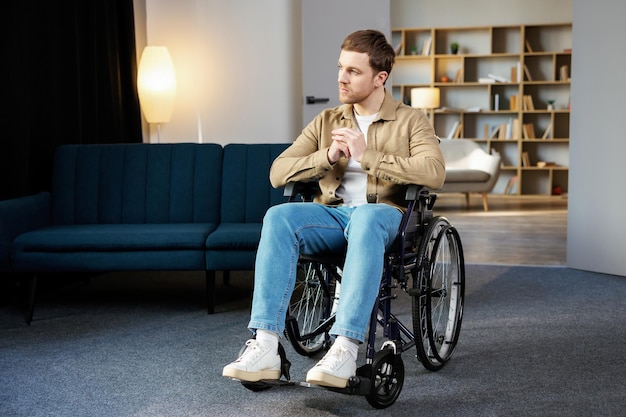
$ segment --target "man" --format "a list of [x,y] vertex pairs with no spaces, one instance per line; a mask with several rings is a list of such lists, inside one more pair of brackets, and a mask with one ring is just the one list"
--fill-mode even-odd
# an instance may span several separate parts
[[271,207],[265,215],[255,266],[255,282],[251,316],[249,327],[256,337],[247,341],[247,348],[236,361],[224,367],[222,375],[249,382],[280,378],[280,358],[277,351],[279,339],[283,331],[286,311],[295,283],[298,255],[302,253],[337,252],[347,249],[342,281],[342,290],[335,322],[330,332],[336,339],[329,351],[307,374],[306,382],[331,387],[346,387],[348,379],[355,374],[358,344],[364,341],[368,322],[378,291],[382,273],[384,252],[394,241],[401,221],[406,184],[413,183],[436,189],[442,187],[445,176],[445,166],[438,139],[424,113],[403,104],[393,98],[384,88],[395,59],[394,49],[379,31],[363,30],[348,35],[342,45],[338,63],[339,98],[343,105],[322,111],[303,131],[296,141],[275,160],[270,171],[270,181],[275,188],[296,181],[319,181],[321,192],[312,203],[287,203]]

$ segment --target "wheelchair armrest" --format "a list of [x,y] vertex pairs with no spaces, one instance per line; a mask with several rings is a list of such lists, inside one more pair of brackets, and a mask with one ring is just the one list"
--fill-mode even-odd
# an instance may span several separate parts
[[300,196],[300,200],[305,202],[309,202],[313,201],[313,199],[320,191],[319,185],[317,181],[312,181],[310,182],[290,182],[285,185],[283,193],[283,196],[288,197],[288,201],[292,202],[296,200],[298,196]]
[[416,203],[419,205],[419,208],[423,208],[428,211],[431,211],[434,206],[436,199],[437,195],[429,192],[427,188],[423,186],[415,184],[410,184],[407,188],[405,196],[405,200],[409,202],[409,211],[413,210]]

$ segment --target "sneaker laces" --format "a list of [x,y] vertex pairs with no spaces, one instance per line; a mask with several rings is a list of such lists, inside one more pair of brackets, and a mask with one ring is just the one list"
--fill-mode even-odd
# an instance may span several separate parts
[[340,346],[334,345],[331,349],[317,364],[317,366],[326,366],[332,369],[336,367],[336,365],[341,364],[344,360],[344,355],[350,355],[349,351],[344,346]]
[[246,340],[246,348],[242,354],[235,362],[243,362],[249,360],[253,360],[259,357],[263,352],[258,341],[252,339]]

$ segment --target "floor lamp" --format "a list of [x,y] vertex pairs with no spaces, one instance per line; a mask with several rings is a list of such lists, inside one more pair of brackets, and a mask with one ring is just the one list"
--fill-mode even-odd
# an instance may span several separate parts
[[411,89],[411,106],[415,108],[422,109],[427,115],[432,122],[428,111],[440,107],[440,92],[439,88],[422,87],[420,88],[415,88]]
[[176,78],[173,63],[167,48],[163,46],[147,46],[143,50],[139,66],[137,80],[139,98],[142,111],[145,118],[148,123],[157,125],[157,135],[158,143],[160,143],[160,124],[169,122],[171,117],[174,105],[176,92]]

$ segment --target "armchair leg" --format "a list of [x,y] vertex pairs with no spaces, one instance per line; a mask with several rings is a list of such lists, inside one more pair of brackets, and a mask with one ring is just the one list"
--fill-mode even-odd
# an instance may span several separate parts
[[32,275],[29,280],[27,292],[27,301],[25,315],[25,320],[28,325],[30,325],[34,314],[34,309],[36,297],[36,294],[38,279],[37,275]]
[[215,310],[215,289],[216,285],[215,280],[215,272],[216,271],[212,270],[205,271],[206,279],[206,289],[207,311],[208,314],[214,314]]
[[488,201],[487,194],[488,193],[484,192],[482,194],[482,199],[484,211],[488,211]]

